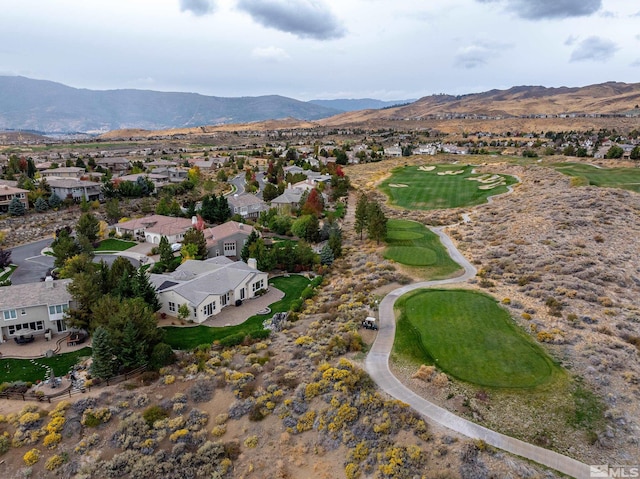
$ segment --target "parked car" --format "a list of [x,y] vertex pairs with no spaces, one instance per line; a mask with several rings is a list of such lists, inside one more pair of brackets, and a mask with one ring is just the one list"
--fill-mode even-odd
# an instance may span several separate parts
[[35,339],[33,335],[26,336],[22,335],[21,335],[17,337],[14,337],[14,341],[18,344],[22,345],[30,343],[34,341]]

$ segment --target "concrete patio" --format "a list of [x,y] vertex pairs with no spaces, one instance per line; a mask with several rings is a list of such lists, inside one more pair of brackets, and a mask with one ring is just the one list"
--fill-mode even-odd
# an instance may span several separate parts
[[75,351],[91,345],[91,339],[87,338],[82,344],[71,346],[67,346],[67,338],[70,333],[66,332],[65,333],[55,334],[50,341],[46,340],[44,335],[34,335],[35,339],[32,343],[18,345],[12,338],[0,345],[0,358],[11,358],[28,359],[45,357],[47,352],[51,350],[56,354],[60,354]]

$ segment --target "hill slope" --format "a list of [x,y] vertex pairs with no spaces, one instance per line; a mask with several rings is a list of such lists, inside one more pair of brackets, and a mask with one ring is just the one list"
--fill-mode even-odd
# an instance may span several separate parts
[[640,102],[640,83],[632,84],[609,82],[592,86],[570,88],[566,87],[550,88],[539,86],[519,86],[504,90],[492,90],[487,92],[457,96],[447,95],[434,95],[422,98],[413,103],[395,108],[346,113],[320,122],[329,125],[337,125],[379,120],[404,119],[421,119],[462,115],[474,115],[496,117],[521,117],[527,115],[594,114],[620,114],[634,109]]
[[315,100],[310,100],[309,103],[318,105],[346,112],[369,109],[380,109],[409,104],[415,101],[415,99],[407,100],[400,100],[386,101],[369,98],[364,98],[360,99],[343,99],[323,100],[319,99]]
[[249,122],[292,117],[304,120],[314,120],[337,114],[337,110],[276,95],[235,98],[214,97],[191,93],[172,93],[141,90],[118,90],[96,91],[69,87],[58,83],[15,76],[0,76],[0,129],[15,129],[48,132],[73,132],[106,131],[125,128],[160,129],[219,124]]

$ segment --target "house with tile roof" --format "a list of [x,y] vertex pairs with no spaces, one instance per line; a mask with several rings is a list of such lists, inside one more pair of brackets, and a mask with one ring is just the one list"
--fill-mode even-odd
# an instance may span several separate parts
[[238,258],[242,249],[250,235],[254,230],[252,226],[233,221],[229,221],[214,227],[208,228],[203,231],[206,241],[209,259],[219,256],[231,257]]
[[243,218],[249,218],[253,219],[258,218],[261,212],[269,210],[269,205],[263,200],[255,195],[249,193],[239,194],[241,195],[236,194],[227,197],[228,204],[232,215],[238,214]]
[[152,215],[146,217],[129,220],[115,225],[116,235],[120,237],[124,235],[129,235],[133,238],[139,240],[143,240],[148,243],[155,244],[159,244],[162,236],[166,236],[170,243],[177,243],[182,241],[187,230],[193,226],[193,219],[166,216],[162,215]]
[[72,298],[66,287],[72,281],[68,279],[54,281],[50,278],[43,282],[14,285],[3,287],[0,296],[0,343],[22,336],[44,336],[48,329],[52,334],[65,333],[67,329],[64,318],[65,313],[72,305]]
[[258,296],[264,290],[268,289],[268,274],[262,272],[257,269],[255,260],[250,259],[248,264],[241,261],[233,261],[228,258],[221,256],[203,261],[188,260],[182,264],[173,272],[169,274],[150,274],[150,281],[155,286],[158,297],[162,305],[160,312],[173,316],[177,316],[179,307],[185,303],[189,308],[189,316],[185,319],[200,323],[220,313],[224,307]]

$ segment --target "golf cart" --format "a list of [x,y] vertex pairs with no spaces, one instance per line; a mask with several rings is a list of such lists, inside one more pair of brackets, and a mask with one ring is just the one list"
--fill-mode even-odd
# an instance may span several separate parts
[[374,330],[378,330],[378,327],[376,318],[372,317],[367,317],[361,322],[362,326],[366,329]]

